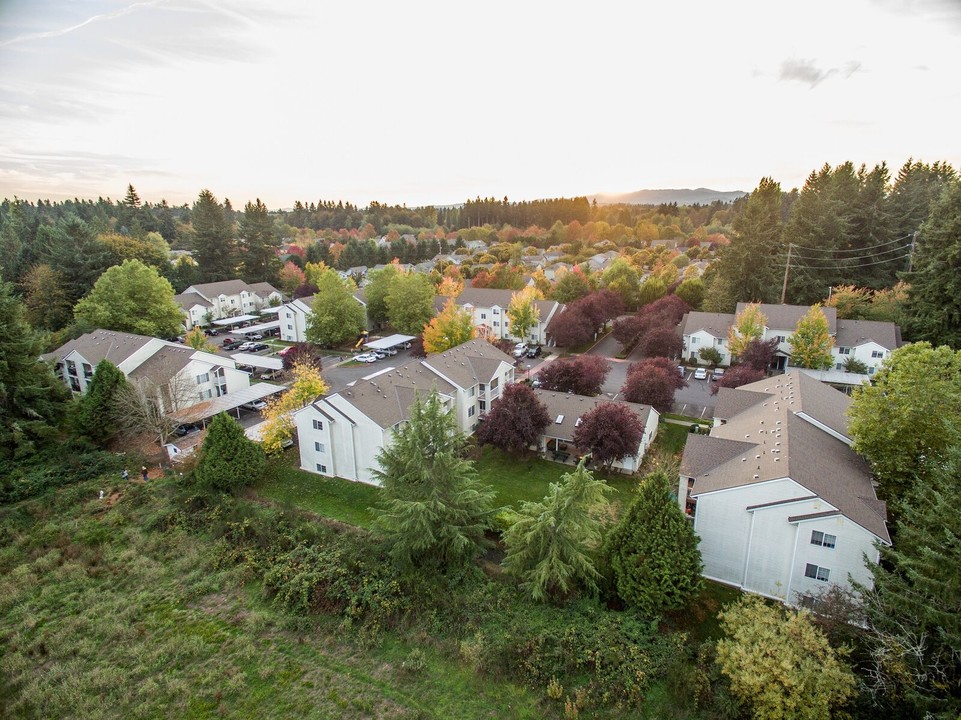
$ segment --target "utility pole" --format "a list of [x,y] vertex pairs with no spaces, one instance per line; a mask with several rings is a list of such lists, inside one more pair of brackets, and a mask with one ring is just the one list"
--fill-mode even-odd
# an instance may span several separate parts
[[915,247],[916,242],[919,232],[915,231],[913,234],[909,254],[909,260],[907,272],[909,273],[912,271],[913,263],[913,258]]
[[789,242],[784,276],[782,288],[781,304],[785,304],[787,286],[791,255],[793,244]]

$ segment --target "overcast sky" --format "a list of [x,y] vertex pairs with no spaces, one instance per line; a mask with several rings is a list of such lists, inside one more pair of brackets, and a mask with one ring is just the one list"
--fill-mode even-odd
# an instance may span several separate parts
[[0,197],[122,197],[129,182],[146,201],[192,202],[203,187],[238,207],[259,196],[273,209],[320,199],[416,204],[453,204],[478,195],[527,199],[680,187],[749,191],[768,175],[789,190],[826,162],[888,163],[893,175],[908,158],[961,164],[961,0],[865,0],[625,2],[501,2],[324,2],[320,0],[143,0],[0,0]]

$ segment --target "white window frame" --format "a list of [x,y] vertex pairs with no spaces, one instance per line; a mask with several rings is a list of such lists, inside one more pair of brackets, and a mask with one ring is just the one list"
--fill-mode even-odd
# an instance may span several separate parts
[[806,563],[805,573],[805,577],[823,582],[829,582],[830,573],[830,569],[810,563]]
[[828,549],[835,549],[837,542],[837,536],[812,529],[810,543]]
[[313,419],[312,422],[313,429],[322,431],[324,429],[324,425],[322,420]]

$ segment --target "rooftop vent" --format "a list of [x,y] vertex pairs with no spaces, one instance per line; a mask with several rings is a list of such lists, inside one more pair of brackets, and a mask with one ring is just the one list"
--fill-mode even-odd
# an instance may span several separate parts
[[575,427],[580,427],[582,423],[582,418],[580,417],[579,416],[575,422]]
[[556,417],[555,424],[559,424],[563,423],[565,417],[562,413]]

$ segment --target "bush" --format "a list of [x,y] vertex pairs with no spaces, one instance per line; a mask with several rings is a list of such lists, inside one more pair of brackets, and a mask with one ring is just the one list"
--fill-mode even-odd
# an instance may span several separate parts
[[98,449],[89,441],[72,437],[54,448],[50,448],[26,461],[0,463],[0,504],[15,502],[40,495],[51,489],[81,482],[105,475],[116,474],[117,478],[126,461],[123,457]]

